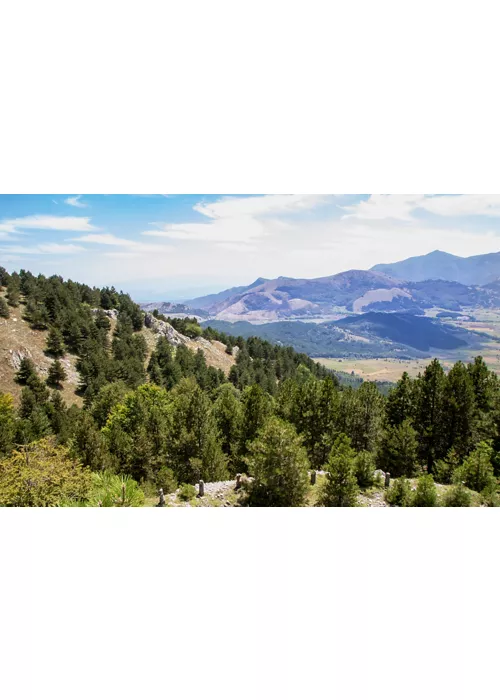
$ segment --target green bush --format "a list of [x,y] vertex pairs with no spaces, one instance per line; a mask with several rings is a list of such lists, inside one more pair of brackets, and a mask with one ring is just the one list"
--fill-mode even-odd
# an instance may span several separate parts
[[92,474],[92,487],[88,502],[88,506],[115,507],[140,507],[144,505],[144,494],[138,483],[128,476],[121,476],[105,471],[104,472]]
[[471,507],[472,503],[472,493],[461,483],[452,487],[445,495],[443,499],[443,505],[446,507]]
[[363,452],[358,453],[354,461],[354,469],[355,475],[358,485],[361,489],[366,489],[372,487],[376,483],[375,468],[375,463],[373,454],[364,450]]
[[9,318],[10,315],[9,308],[4,298],[0,298],[0,317],[5,318]]
[[351,446],[351,441],[345,434],[341,434],[334,443],[327,466],[328,473],[320,500],[321,505],[328,507],[355,507],[357,504],[357,498],[359,490],[354,470],[355,466],[355,453]]
[[497,488],[497,484],[492,480],[489,485],[481,492],[481,504],[488,507],[500,507],[500,500],[498,494]]
[[298,507],[304,505],[308,489],[309,478],[308,473],[309,464],[306,452],[299,437],[292,426],[277,418],[271,418],[259,433],[257,438],[249,444],[246,462],[249,472],[255,478],[248,484],[247,495],[247,503],[254,507]]
[[411,503],[411,507],[433,507],[437,506],[437,492],[433,478],[431,475],[424,475],[418,479],[416,492],[414,494]]
[[395,507],[406,507],[410,506],[411,500],[411,489],[410,482],[404,477],[402,477],[393,481],[392,485],[385,494],[385,499],[388,505]]
[[439,460],[434,464],[433,473],[436,482],[447,485],[453,483],[453,476],[460,463],[458,456],[454,450],[450,450],[450,451],[444,460]]
[[496,490],[496,481],[491,460],[493,453],[492,447],[487,442],[480,442],[476,450],[472,452],[460,467],[455,470],[453,478],[455,483],[462,483],[470,489],[480,493],[486,490],[489,492]]
[[178,484],[172,469],[165,467],[160,469],[156,477],[156,485],[157,489],[163,489],[164,494],[169,494],[175,492],[178,486]]
[[189,502],[196,497],[196,490],[194,486],[190,484],[182,484],[179,490],[178,495],[179,499],[185,502]]

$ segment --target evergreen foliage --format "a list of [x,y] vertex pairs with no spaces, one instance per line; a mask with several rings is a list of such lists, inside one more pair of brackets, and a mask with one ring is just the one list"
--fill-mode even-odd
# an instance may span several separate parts
[[336,440],[333,446],[327,466],[328,472],[324,490],[322,495],[321,504],[330,507],[351,507],[356,506],[359,489],[355,473],[355,451],[351,446],[351,440],[344,434],[340,434]]
[[254,479],[248,483],[248,506],[293,507],[304,505],[308,488],[308,469],[309,465],[306,452],[294,429],[279,418],[274,417],[269,419],[256,438],[248,447],[248,454],[245,460],[248,466],[248,470]]
[[3,318],[8,319],[10,316],[10,312],[9,307],[7,303],[3,297],[0,297],[0,318]]
[[437,506],[437,492],[433,478],[431,475],[423,475],[418,480],[417,487],[412,499],[411,505],[414,507],[433,507]]

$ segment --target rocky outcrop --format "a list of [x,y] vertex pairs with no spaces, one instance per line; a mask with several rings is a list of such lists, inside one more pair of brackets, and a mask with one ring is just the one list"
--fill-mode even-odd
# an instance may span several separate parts
[[26,358],[32,359],[33,357],[31,351],[27,347],[23,347],[14,350],[10,348],[9,353],[10,357],[9,360],[11,365],[16,371],[19,370],[20,365],[22,360]]
[[113,320],[117,320],[118,316],[118,311],[115,309],[106,310],[98,308],[95,308],[90,310],[94,314],[98,314],[96,313],[101,312],[103,313],[108,317]]
[[150,313],[146,313],[144,319],[146,328],[150,329],[154,333],[166,337],[169,343],[175,346],[186,345],[190,344],[188,337],[183,335],[177,331],[167,322],[158,319]]

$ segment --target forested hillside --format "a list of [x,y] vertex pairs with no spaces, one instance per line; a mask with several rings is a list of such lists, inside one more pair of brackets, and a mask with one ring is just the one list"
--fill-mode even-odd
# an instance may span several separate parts
[[[468,365],[457,363],[447,376],[437,359],[414,381],[405,374],[386,399],[374,383],[364,383],[356,389],[340,385],[335,375],[303,354],[256,337],[230,336],[209,327],[202,330],[193,318],[169,319],[156,312],[146,316],[128,295],[111,288],[96,289],[57,277],[46,278],[23,271],[10,275],[0,268],[0,322],[20,318],[44,338],[49,367],[43,378],[28,353],[21,357],[15,379],[20,390],[18,406],[9,392],[0,393],[0,506],[80,505],[138,505],[158,503],[159,489],[195,505],[195,483],[231,482],[243,473],[233,504],[256,506],[351,506],[392,478],[384,498],[390,505],[496,505],[500,464],[500,387],[497,379],[480,358]],[[75,370],[80,405],[66,403],[62,390],[67,382],[67,359]],[[226,370],[207,364],[205,346],[220,348],[228,359]]]

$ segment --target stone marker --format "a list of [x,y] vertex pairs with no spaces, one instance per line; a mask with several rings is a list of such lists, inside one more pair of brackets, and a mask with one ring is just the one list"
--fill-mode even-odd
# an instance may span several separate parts
[[241,486],[241,477],[242,475],[240,473],[236,475],[236,483],[235,490],[239,490]]
[[162,488],[160,488],[158,494],[159,492],[159,500],[158,507],[164,507],[165,505],[165,498],[164,493]]
[[390,485],[390,480],[391,476],[389,472],[387,472],[385,476],[385,488],[388,489]]
[[310,478],[310,482],[312,486],[316,485],[317,473],[314,469],[311,473]]
[[200,480],[199,483],[199,493],[198,495],[200,498],[204,496],[205,492],[205,485],[203,480]]

